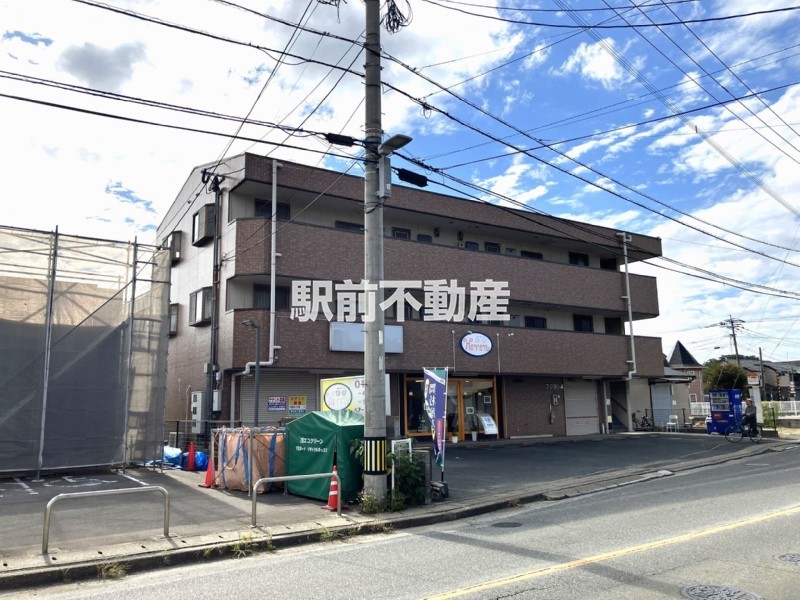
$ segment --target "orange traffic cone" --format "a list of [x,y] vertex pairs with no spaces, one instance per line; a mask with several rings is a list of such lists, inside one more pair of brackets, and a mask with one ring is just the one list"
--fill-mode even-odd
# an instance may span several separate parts
[[209,456],[209,457],[205,480],[204,484],[199,484],[199,487],[210,488],[217,487],[215,480],[215,471],[213,461],[213,454]]
[[[339,496],[338,483],[336,477],[332,477],[327,505],[321,507],[322,509],[336,511],[338,507],[338,500]],[[335,464],[333,467],[333,473],[337,473],[337,468]]]
[[186,471],[196,471],[195,462],[195,453],[194,442],[190,442],[186,465]]

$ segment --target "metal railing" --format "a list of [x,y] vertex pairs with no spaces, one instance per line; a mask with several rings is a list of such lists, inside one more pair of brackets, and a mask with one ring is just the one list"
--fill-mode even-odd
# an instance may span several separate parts
[[164,495],[164,518],[163,523],[164,537],[169,537],[169,511],[170,507],[169,494],[167,490],[160,486],[147,486],[138,488],[105,490],[98,490],[94,491],[59,494],[51,499],[47,504],[45,510],[42,545],[42,554],[46,554],[48,550],[50,525],[52,508],[58,501],[71,498],[126,494],[157,491]]
[[[335,472],[330,473],[308,474],[301,475],[268,477],[262,478],[255,482],[251,488],[252,502],[251,527],[257,527],[257,489],[262,485],[266,483],[275,482],[292,481],[313,479],[326,478],[335,478],[337,486],[337,490],[341,490],[341,481],[339,475]],[[337,515],[341,517],[341,493],[337,493]]]

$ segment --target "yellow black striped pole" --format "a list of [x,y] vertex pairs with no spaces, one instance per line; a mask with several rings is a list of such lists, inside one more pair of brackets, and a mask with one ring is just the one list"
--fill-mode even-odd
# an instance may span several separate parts
[[385,474],[387,472],[386,461],[386,454],[387,442],[386,438],[364,438],[364,473],[375,475]]

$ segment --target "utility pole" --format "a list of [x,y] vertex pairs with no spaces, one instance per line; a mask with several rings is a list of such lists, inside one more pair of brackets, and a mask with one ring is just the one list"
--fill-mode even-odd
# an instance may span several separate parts
[[738,350],[738,346],[736,336],[736,330],[745,322],[739,318],[735,319],[731,316],[729,316],[729,319],[725,321],[719,323],[720,326],[730,327],[733,341],[737,366],[741,369],[740,359]]
[[[365,284],[375,285],[373,319],[366,319],[364,357],[365,383],[364,468],[364,491],[382,503],[387,496],[386,467],[385,364],[384,331],[384,316],[379,304],[383,301],[383,289],[379,286],[383,279],[383,199],[378,197],[379,182],[378,175],[379,148],[382,134],[381,112],[380,33],[380,0],[365,0],[366,17],[365,36],[365,177],[364,216],[365,236],[364,276]],[[365,288],[365,296],[369,299],[369,294]]]
[[214,195],[213,254],[213,267],[211,301],[211,317],[209,362],[206,368],[206,385],[205,414],[200,417],[205,420],[203,429],[207,440],[210,439],[211,421],[213,417],[214,393],[217,388],[217,366],[219,323],[219,285],[221,266],[221,216],[222,194],[221,184],[226,178],[203,169],[201,180],[204,185],[209,184]]

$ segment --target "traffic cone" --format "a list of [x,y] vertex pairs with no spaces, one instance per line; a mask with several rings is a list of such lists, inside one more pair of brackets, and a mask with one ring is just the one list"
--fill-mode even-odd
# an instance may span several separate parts
[[195,453],[194,442],[190,442],[186,465],[186,471],[196,471],[195,462]]
[[213,453],[209,457],[205,480],[204,484],[199,484],[199,487],[209,488],[216,487],[215,476],[215,471],[213,461]]
[[[339,494],[337,479],[334,477],[332,477],[327,505],[321,507],[322,509],[327,510],[336,511]],[[335,464],[333,467],[333,473],[337,473],[337,468]]]

